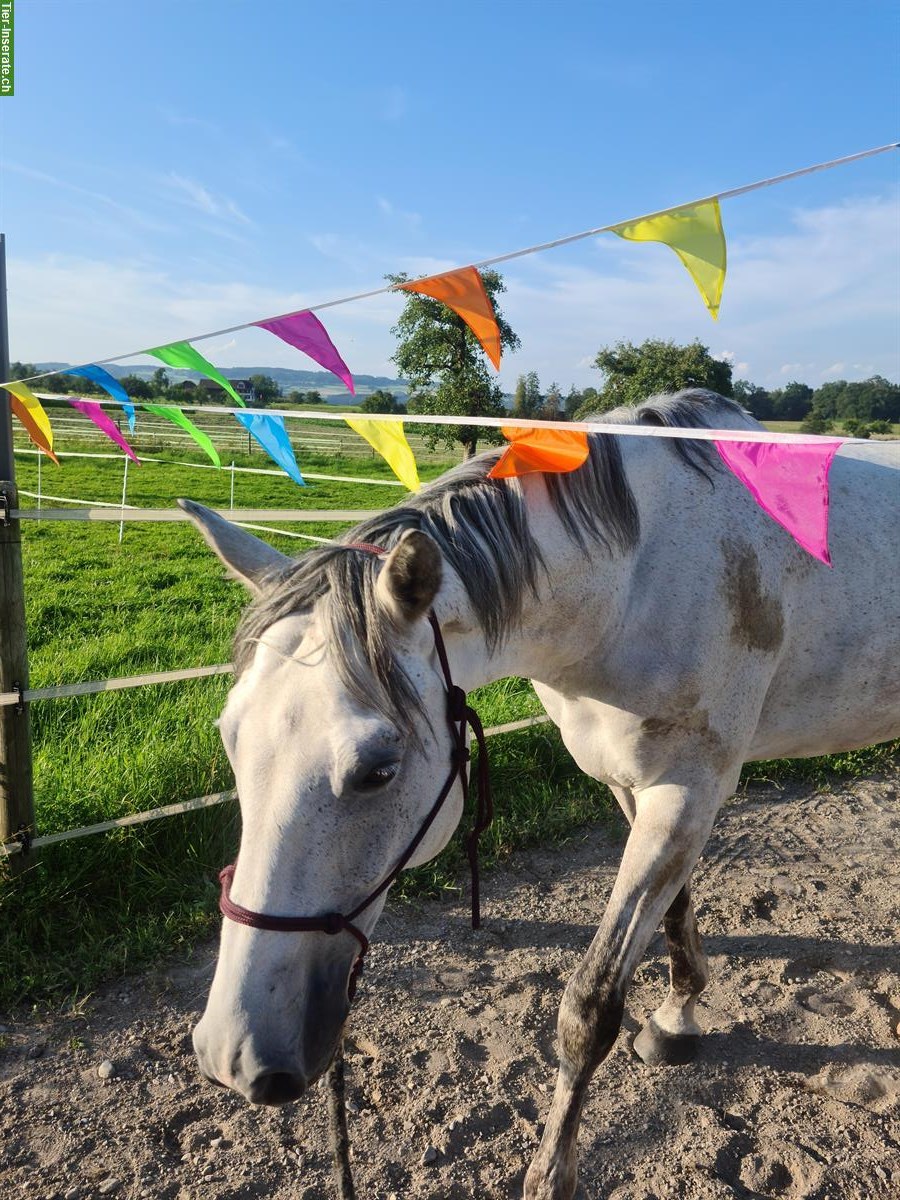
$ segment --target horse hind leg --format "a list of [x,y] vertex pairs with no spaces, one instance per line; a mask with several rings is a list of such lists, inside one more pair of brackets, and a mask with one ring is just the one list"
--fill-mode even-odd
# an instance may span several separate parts
[[703,950],[691,898],[690,885],[685,883],[664,917],[664,928],[670,959],[670,988],[665,1001],[651,1016],[635,1038],[633,1048],[636,1055],[647,1065],[681,1065],[693,1060],[698,1052],[702,1030],[696,1022],[694,1012],[697,999],[707,985],[709,977],[706,957]]

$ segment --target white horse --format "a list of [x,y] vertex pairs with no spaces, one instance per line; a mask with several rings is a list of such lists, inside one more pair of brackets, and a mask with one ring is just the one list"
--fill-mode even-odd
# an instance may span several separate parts
[[[348,987],[399,862],[424,863],[446,844],[461,816],[461,787],[447,783],[445,801],[433,809],[456,747],[445,717],[446,685],[427,614],[435,613],[456,682],[468,689],[508,675],[528,676],[578,765],[611,788],[632,827],[597,937],[565,989],[558,1018],[559,1075],[541,1143],[524,1182],[527,1200],[569,1200],[576,1187],[576,1135],[588,1081],[618,1036],[629,981],[662,920],[671,956],[671,989],[636,1039],[635,1050],[647,1062],[684,1062],[697,1048],[696,999],[708,980],[688,883],[720,806],[736,787],[742,762],[760,758],[813,755],[876,743],[900,735],[900,579],[900,459],[895,445],[846,445],[832,462],[830,569],[803,552],[721,465],[708,443],[603,435],[592,438],[589,462],[576,473],[488,481],[496,450],[456,469],[400,506],[366,522],[336,545],[291,560],[197,504],[184,505],[224,563],[256,594],[236,639],[236,680],[220,722],[240,797],[243,832],[215,977],[194,1041],[202,1073],[257,1103],[279,1104],[299,1096],[330,1065],[349,1009]],[[715,428],[761,428],[731,401],[697,391],[652,400],[604,420]],[[350,542],[386,547],[381,557]]]

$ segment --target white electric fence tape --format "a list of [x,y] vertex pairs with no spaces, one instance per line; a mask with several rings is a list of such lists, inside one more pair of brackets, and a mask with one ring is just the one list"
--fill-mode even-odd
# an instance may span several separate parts
[[[157,819],[213,806],[226,801],[236,799],[236,791],[230,789],[151,810],[72,830],[37,837],[28,841],[29,848],[38,848],[124,827],[147,823]],[[549,722],[549,717],[540,714],[535,716],[489,728],[483,732],[486,737],[515,731]],[[23,852],[22,842],[12,841],[0,844],[0,852],[7,857]]]

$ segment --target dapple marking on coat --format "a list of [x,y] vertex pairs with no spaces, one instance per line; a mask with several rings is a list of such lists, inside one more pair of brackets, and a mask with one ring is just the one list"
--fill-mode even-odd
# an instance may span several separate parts
[[[592,437],[589,461],[575,473],[495,482],[485,477],[498,452],[470,461],[387,513],[374,516],[342,540],[387,546],[386,558],[330,546],[291,560],[197,504],[183,503],[214,550],[255,595],[235,642],[236,679],[219,723],[239,791],[244,830],[233,888],[235,902],[271,915],[349,912],[390,873],[434,799],[451,755],[444,691],[426,613],[434,608],[457,681],[465,690],[511,674],[528,677],[581,769],[609,785],[632,826],[606,910],[593,942],[565,989],[558,1017],[559,1071],[541,1143],[525,1179],[526,1200],[571,1200],[577,1181],[576,1135],[589,1080],[619,1034],[627,987],[661,920],[670,952],[670,992],[634,1041],[644,1062],[684,1063],[695,1053],[701,1033],[693,1010],[708,977],[690,893],[690,877],[721,803],[734,791],[743,761],[759,758],[812,755],[871,744],[900,734],[899,669],[900,456],[890,444],[844,445],[831,467],[831,569],[809,558],[723,467],[709,443],[602,435]],[[193,1035],[201,1071],[257,1103],[279,1104],[298,1097],[329,1067],[348,1011],[347,982],[358,948],[348,934],[270,932],[225,922],[208,1006]],[[713,428],[761,428],[732,401],[691,390],[605,415],[604,420]],[[446,844],[462,813],[457,786],[409,863],[424,863]],[[382,895],[357,921],[368,938],[385,903]]]

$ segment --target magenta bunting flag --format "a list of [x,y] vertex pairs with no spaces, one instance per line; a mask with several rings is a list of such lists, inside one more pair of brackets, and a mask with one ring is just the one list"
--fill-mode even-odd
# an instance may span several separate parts
[[829,502],[828,474],[833,458],[843,440],[822,438],[813,443],[776,443],[715,441],[716,449],[728,468],[748,489],[762,508],[791,534],[799,545],[828,566],[832,566],[828,546],[828,524]]
[[312,312],[304,311],[284,317],[257,322],[257,326],[274,334],[289,344],[297,348],[343,381],[351,393],[355,395],[355,387],[351,372],[338,352],[321,322]]
[[131,460],[137,465],[142,465],[133,450],[124,438],[113,421],[103,410],[98,402],[72,398],[68,398],[68,403],[87,417],[112,441],[116,443]]

